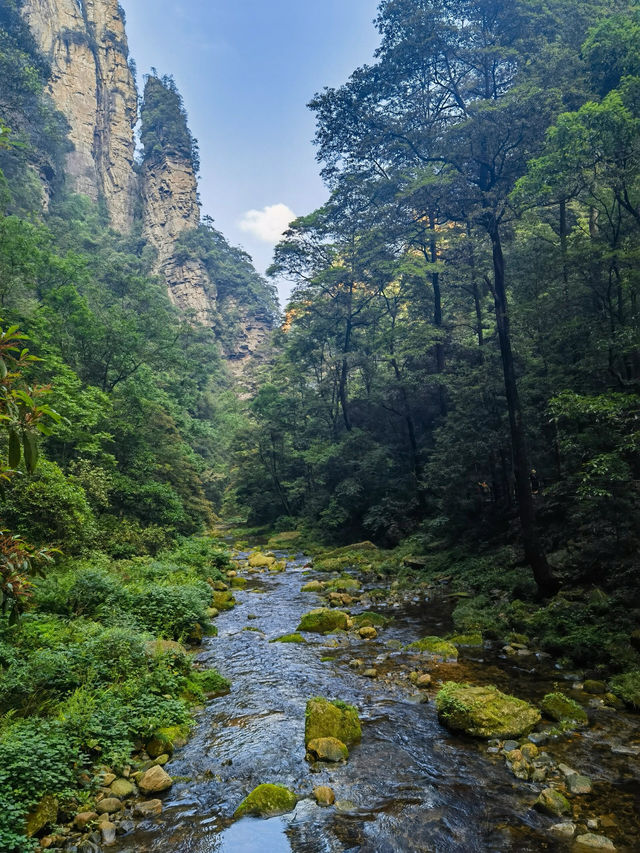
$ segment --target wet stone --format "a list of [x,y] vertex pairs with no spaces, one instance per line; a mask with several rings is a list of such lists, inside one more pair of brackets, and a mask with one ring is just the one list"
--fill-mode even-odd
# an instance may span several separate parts
[[575,835],[576,829],[576,825],[571,822],[564,822],[553,825],[550,829],[551,833],[558,838],[565,839],[571,839]]
[[587,833],[576,837],[576,850],[590,850],[611,851],[615,851],[616,847],[611,840],[604,836],[591,833]]
[[567,785],[571,794],[576,795],[583,795],[591,793],[592,789],[592,781],[587,777],[577,773],[567,776]]

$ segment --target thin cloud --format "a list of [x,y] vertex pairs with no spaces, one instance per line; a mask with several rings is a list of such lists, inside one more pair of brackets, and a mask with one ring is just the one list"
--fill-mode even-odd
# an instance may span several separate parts
[[260,210],[250,210],[245,213],[239,223],[241,230],[251,234],[258,239],[266,243],[275,244],[279,241],[290,224],[296,217],[295,213],[285,204],[280,203],[268,206]]

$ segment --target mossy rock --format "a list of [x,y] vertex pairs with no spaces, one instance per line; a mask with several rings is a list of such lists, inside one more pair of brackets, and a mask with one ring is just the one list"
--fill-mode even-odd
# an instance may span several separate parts
[[157,730],[156,734],[164,737],[170,741],[175,748],[183,747],[187,742],[190,732],[190,727],[187,723],[181,725],[163,727]]
[[337,558],[347,556],[354,554],[365,554],[369,556],[379,554],[380,550],[375,544],[367,540],[365,541],[345,546],[326,552],[322,555],[321,559],[332,558]]
[[354,625],[359,628],[362,627],[384,628],[391,620],[375,612],[366,611],[353,617]]
[[165,734],[158,731],[151,738],[147,743],[145,748],[150,758],[155,759],[162,755],[167,755],[172,756],[174,751],[174,743]]
[[332,632],[338,630],[346,630],[348,626],[348,615],[342,611],[325,608],[317,608],[304,615],[301,620],[296,630],[317,633],[323,633]]
[[294,548],[301,543],[303,535],[300,531],[285,531],[272,535],[267,542],[268,547],[275,550],[286,550],[293,547]]
[[268,568],[273,565],[276,561],[275,557],[260,553],[254,553],[248,558],[248,563],[251,568]]
[[440,658],[447,659],[457,660],[458,656],[458,649],[450,642],[438,637],[430,636],[410,644],[404,648],[409,651],[425,652]]
[[217,694],[224,694],[229,691],[231,684],[227,678],[223,677],[216,669],[207,669],[197,672],[197,681],[203,692],[208,695]]
[[357,710],[352,706],[338,700],[331,701],[320,696],[307,701],[305,716],[305,745],[309,745],[311,741],[322,738],[335,738],[347,746],[351,745],[360,741],[362,732]]
[[340,578],[331,581],[326,584],[326,591],[345,592],[360,591],[361,585],[359,581],[350,577]]
[[277,561],[273,563],[268,567],[268,571],[272,573],[281,573],[285,571],[287,565],[285,560],[280,560],[282,561]]
[[586,711],[574,700],[561,693],[556,692],[545,695],[541,703],[541,707],[545,715],[551,719],[558,722],[569,722],[576,725],[588,725],[588,717]]
[[482,634],[478,632],[479,633],[462,634],[451,637],[448,641],[456,646],[477,647],[483,647],[483,639]]
[[242,589],[248,585],[248,579],[243,577],[233,577],[230,582],[232,588]]
[[481,687],[451,682],[447,682],[436,696],[436,705],[440,722],[451,731],[464,733],[474,737],[487,738],[513,738],[528,734],[541,719],[540,712],[528,703],[517,698],[502,693],[494,686]]
[[298,644],[306,644],[306,640],[301,634],[297,633],[291,633],[271,640],[268,642],[273,643]]
[[225,611],[233,609],[236,603],[236,601],[231,591],[214,591],[212,601],[213,607],[219,611]]
[[348,747],[340,740],[333,737],[312,739],[307,745],[307,756],[313,760],[331,763],[338,763],[347,760],[349,756]]
[[303,592],[314,592],[318,593],[322,592],[325,588],[325,584],[321,581],[313,580],[304,585],[301,590]]
[[571,805],[564,795],[552,788],[547,788],[542,791],[539,796],[534,805],[536,809],[552,816],[557,817],[571,813]]
[[242,802],[234,813],[234,818],[240,818],[246,815],[252,815],[267,818],[288,813],[294,810],[297,803],[297,795],[284,786],[269,784],[262,784],[253,790]]
[[25,822],[25,833],[28,837],[32,837],[38,833],[48,825],[55,824],[58,816],[59,804],[57,799],[51,795],[45,795],[26,817]]

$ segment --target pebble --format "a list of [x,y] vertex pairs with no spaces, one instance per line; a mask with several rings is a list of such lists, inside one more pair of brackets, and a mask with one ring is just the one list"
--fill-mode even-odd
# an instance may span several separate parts
[[371,668],[363,671],[363,676],[369,678],[373,679],[377,678],[378,674],[377,670],[375,668]]
[[116,827],[114,823],[108,822],[103,822],[101,826],[102,843],[106,846],[110,846],[114,844],[116,839]]
[[564,822],[553,825],[549,831],[559,838],[569,839],[574,837],[576,830],[576,824],[569,822]]
[[538,746],[544,745],[549,739],[549,735],[544,732],[533,732],[528,736],[528,740],[532,743]]
[[567,777],[567,783],[570,793],[576,795],[582,795],[592,793],[592,781],[588,777],[574,772],[574,774]]
[[162,813],[162,803],[158,798],[141,802],[134,804],[133,813],[135,817],[142,818],[157,816]]
[[615,851],[616,849],[612,841],[604,836],[591,833],[587,833],[576,838],[576,844],[580,847],[593,850],[610,851]]
[[520,745],[519,741],[512,740],[508,740],[503,743],[503,752],[506,754],[518,749],[519,749]]
[[96,806],[96,811],[101,815],[108,814],[112,814],[122,809],[123,807],[121,800],[114,797],[109,797],[100,801]]

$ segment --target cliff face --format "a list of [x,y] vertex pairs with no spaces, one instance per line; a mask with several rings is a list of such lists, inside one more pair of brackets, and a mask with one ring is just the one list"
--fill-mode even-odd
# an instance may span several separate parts
[[126,231],[131,227],[136,184],[134,168],[134,128],[137,118],[137,94],[135,82],[128,66],[128,50],[123,18],[117,0],[24,0],[23,13],[41,50],[51,63],[52,73],[50,91],[56,105],[69,123],[69,138],[74,147],[67,157],[67,179],[74,190],[96,200],[103,195],[113,224],[117,230]]
[[211,325],[216,306],[216,289],[203,263],[195,257],[182,258],[177,248],[177,241],[186,232],[197,228],[200,222],[200,208],[197,197],[197,181],[191,164],[186,158],[169,153],[144,165],[142,177],[142,191],[144,210],[143,237],[157,250],[155,272],[165,278],[171,300],[183,311],[192,313],[195,321],[203,325]]

